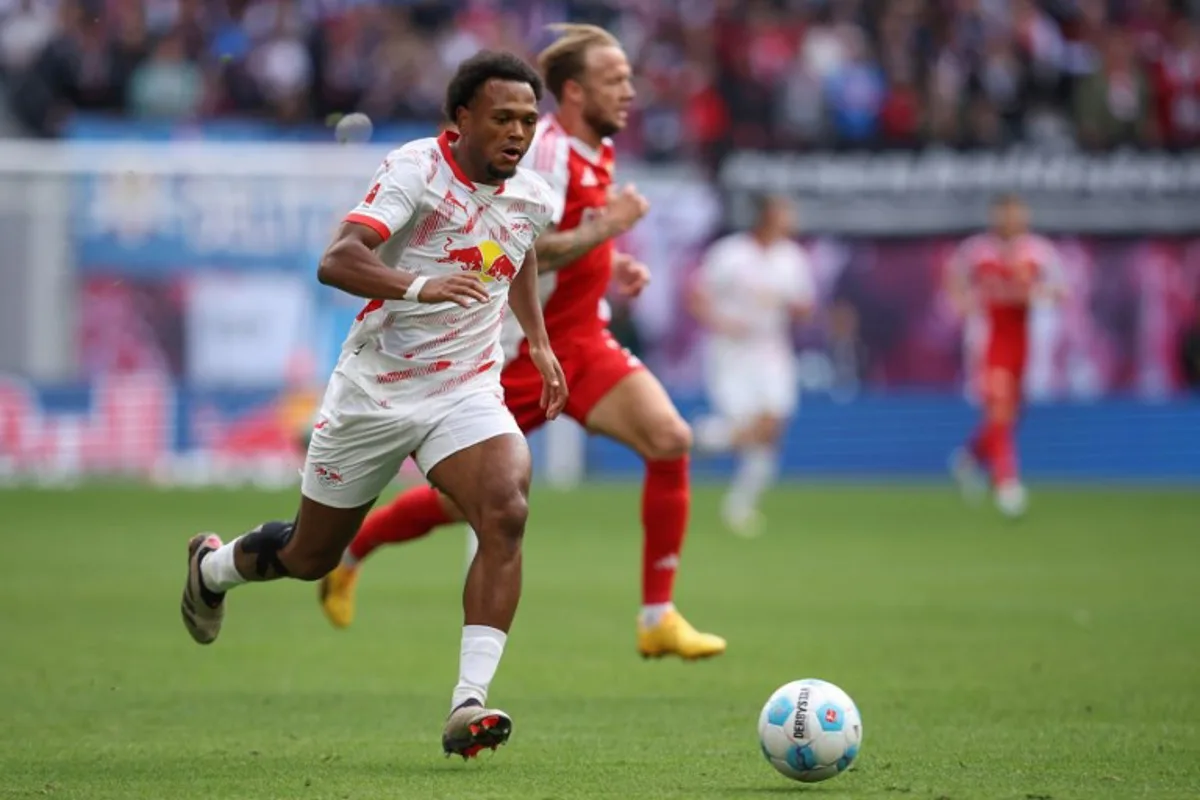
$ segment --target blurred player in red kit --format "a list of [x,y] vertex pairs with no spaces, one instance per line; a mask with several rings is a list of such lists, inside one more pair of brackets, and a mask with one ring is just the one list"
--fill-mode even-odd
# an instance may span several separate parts
[[967,238],[954,253],[947,274],[950,294],[961,314],[983,313],[987,324],[987,339],[977,378],[983,407],[983,421],[966,446],[953,454],[952,469],[967,498],[981,497],[990,478],[997,507],[1010,518],[1023,515],[1027,504],[1026,490],[1020,480],[1014,434],[1022,403],[1022,388],[1029,346],[1029,316],[1032,305],[1041,300],[1059,300],[1063,289],[1057,254],[1051,242],[1028,231],[1028,209],[1020,198],[1013,195],[1000,195],[992,205],[992,231]]
[[[719,655],[727,646],[721,637],[696,631],[673,607],[673,589],[690,506],[688,457],[692,433],[658,380],[608,332],[607,289],[612,282],[624,296],[637,296],[649,281],[648,268],[614,249],[614,239],[630,229],[648,211],[648,202],[631,186],[613,186],[614,151],[609,137],[624,128],[634,95],[630,65],[617,39],[594,25],[554,25],[559,37],[539,55],[539,66],[559,108],[541,120],[534,143],[522,164],[546,178],[558,200],[551,227],[535,243],[546,326],[572,391],[565,412],[592,432],[615,439],[641,454],[646,466],[641,516],[644,533],[641,610],[637,628],[637,649],[646,657],[676,655],[689,660]],[[452,502],[429,486],[410,489],[368,517],[340,565],[321,585],[321,602],[328,619],[339,628],[352,623],[355,588],[361,560],[382,544],[418,539],[435,528],[464,519]],[[525,433],[537,429],[547,418],[539,403],[541,384],[520,330],[510,326],[504,332],[506,364],[501,378],[507,404]]]

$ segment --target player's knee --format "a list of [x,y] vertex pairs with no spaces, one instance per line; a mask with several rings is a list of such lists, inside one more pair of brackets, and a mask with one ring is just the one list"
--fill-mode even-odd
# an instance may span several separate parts
[[520,546],[528,517],[528,503],[524,493],[515,487],[498,493],[487,501],[481,510],[479,530],[481,548],[486,542],[510,552],[515,552]]
[[1016,404],[1014,398],[1003,393],[999,392],[989,398],[985,405],[985,418],[990,422],[996,424],[1008,424],[1014,419],[1016,411]]
[[783,430],[783,421],[777,417],[771,416],[764,416],[758,419],[756,426],[756,432],[757,444],[764,446],[770,446],[774,445],[782,438]]
[[658,461],[674,460],[685,456],[690,452],[692,445],[692,432],[690,426],[680,417],[672,416],[648,427],[641,455],[647,460]]

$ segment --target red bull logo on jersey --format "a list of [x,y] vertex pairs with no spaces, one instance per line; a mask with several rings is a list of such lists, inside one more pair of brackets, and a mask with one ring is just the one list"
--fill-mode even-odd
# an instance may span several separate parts
[[518,268],[504,251],[499,244],[491,240],[482,240],[478,244],[461,247],[454,247],[454,240],[448,237],[444,248],[445,256],[439,259],[439,263],[456,263],[464,271],[476,272],[482,281],[489,282],[496,280],[511,282],[517,276]]

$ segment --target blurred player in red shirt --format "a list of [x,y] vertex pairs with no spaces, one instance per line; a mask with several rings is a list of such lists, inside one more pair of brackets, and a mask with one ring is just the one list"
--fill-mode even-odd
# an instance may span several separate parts
[[[606,294],[613,281],[624,296],[636,297],[649,281],[648,268],[614,249],[614,239],[629,230],[648,211],[648,203],[633,186],[613,186],[614,152],[610,136],[623,130],[634,95],[630,66],[618,41],[604,29],[588,25],[553,25],[560,37],[539,55],[539,66],[559,108],[541,120],[535,141],[521,165],[537,171],[550,185],[560,203],[553,211],[554,225],[536,241],[545,322],[571,391],[566,413],[591,431],[625,444],[642,456],[646,464],[641,517],[644,533],[641,612],[637,628],[637,648],[645,657],[675,655],[688,659],[716,656],[726,650],[723,638],[696,631],[675,609],[671,598],[690,506],[688,457],[692,434],[659,381],[609,333]],[[463,520],[462,512],[430,486],[410,489],[368,517],[339,567],[321,584],[322,608],[335,627],[350,625],[354,611],[354,588],[362,559],[382,544],[418,539],[435,528]],[[547,419],[540,402],[542,386],[518,327],[506,327],[503,337],[506,363],[502,376],[506,404],[525,433],[538,429]]]
[[963,315],[983,314],[987,325],[986,343],[976,378],[983,406],[983,421],[967,445],[954,454],[951,468],[968,498],[981,496],[988,478],[994,488],[996,505],[1004,514],[1015,517],[1024,513],[1028,501],[1019,474],[1013,431],[1021,409],[1022,388],[1029,346],[1029,315],[1032,304],[1043,299],[1059,299],[1062,289],[1061,272],[1056,253],[1049,241],[1028,231],[1028,209],[1019,197],[1003,194],[992,205],[992,231],[968,238],[955,252],[948,269],[949,289],[957,307]]

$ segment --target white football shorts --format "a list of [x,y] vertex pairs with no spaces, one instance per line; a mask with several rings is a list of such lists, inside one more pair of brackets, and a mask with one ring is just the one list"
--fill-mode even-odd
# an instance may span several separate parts
[[759,416],[768,415],[780,418],[788,418],[795,412],[798,402],[798,376],[794,359],[789,357],[757,357],[750,351],[737,358],[709,356],[706,366],[706,382],[709,401],[717,414],[736,423],[748,422]]
[[320,503],[334,508],[355,508],[376,499],[398,472],[405,459],[411,455],[425,474],[445,458],[493,437],[510,433],[522,435],[513,417],[504,405],[501,393],[488,388],[384,407],[343,374],[335,372],[330,379],[309,447],[302,476],[302,495]]

